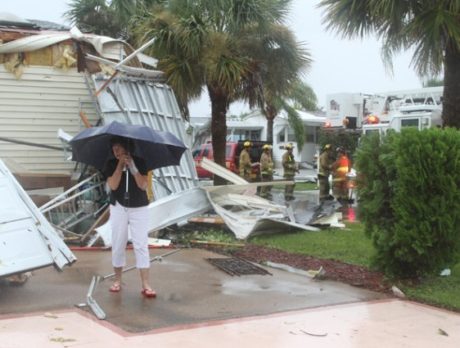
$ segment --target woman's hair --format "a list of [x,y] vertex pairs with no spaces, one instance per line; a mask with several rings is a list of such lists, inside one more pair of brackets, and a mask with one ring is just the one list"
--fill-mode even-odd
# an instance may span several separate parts
[[118,136],[113,136],[110,140],[110,145],[112,146],[116,144],[121,145],[124,149],[130,153],[133,153],[134,151],[135,145],[134,147],[134,142],[124,137]]

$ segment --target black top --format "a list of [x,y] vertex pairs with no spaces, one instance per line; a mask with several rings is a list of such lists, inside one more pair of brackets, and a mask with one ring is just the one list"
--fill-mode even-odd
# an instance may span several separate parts
[[[140,189],[136,184],[134,176],[127,170],[123,171],[119,186],[115,191],[110,191],[110,204],[115,205],[115,201],[125,207],[138,207],[145,206],[149,204],[146,191]],[[114,158],[108,160],[102,172],[106,179],[112,176],[117,166],[118,160]],[[147,170],[145,166],[145,163],[141,158],[133,157],[133,159],[140,174],[147,175]],[[126,175],[128,175],[128,192],[126,192]]]

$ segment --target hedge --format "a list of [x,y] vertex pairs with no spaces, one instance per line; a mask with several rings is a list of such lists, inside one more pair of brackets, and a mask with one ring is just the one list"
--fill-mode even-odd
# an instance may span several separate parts
[[391,132],[380,139],[378,135],[363,136],[356,153],[355,163],[358,173],[358,190],[360,215],[365,227],[366,232],[373,240],[377,252],[374,263],[388,275],[403,277],[418,277],[436,272],[455,263],[458,259],[460,248],[460,132],[454,129],[432,129],[421,131],[414,129],[405,129],[401,133]]

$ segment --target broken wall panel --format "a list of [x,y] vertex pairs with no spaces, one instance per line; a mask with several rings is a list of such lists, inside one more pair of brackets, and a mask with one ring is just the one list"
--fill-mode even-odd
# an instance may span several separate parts
[[48,266],[53,264],[60,269],[72,263],[77,259],[60,238],[29,197],[2,161],[0,160],[0,201],[0,277],[6,276]]
[[[116,77],[99,95],[98,101],[105,124],[115,120],[126,123],[145,125],[157,130],[170,132],[176,136],[185,143],[185,125],[172,90],[168,85],[145,78]],[[157,199],[172,193],[180,192],[199,186],[194,162],[189,148],[181,158],[180,166],[172,166],[158,169],[154,171],[155,184],[153,185],[154,195]],[[93,79],[96,90],[100,89],[109,78],[98,76]]]

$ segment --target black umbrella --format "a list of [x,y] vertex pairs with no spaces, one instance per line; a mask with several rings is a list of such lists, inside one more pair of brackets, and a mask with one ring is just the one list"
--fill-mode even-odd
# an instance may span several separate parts
[[179,165],[181,157],[186,149],[184,143],[171,133],[163,131],[156,131],[149,127],[140,125],[129,125],[114,121],[104,126],[88,128],[77,134],[70,142],[72,149],[72,160],[90,165],[100,170],[104,168],[106,161],[113,156],[110,140],[115,136],[120,136],[127,139],[129,143],[134,145],[134,150],[131,155],[142,158],[145,161],[146,169],[151,170],[173,165]]

